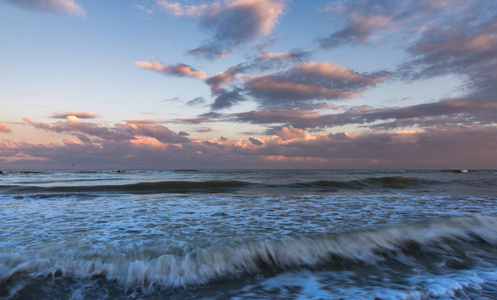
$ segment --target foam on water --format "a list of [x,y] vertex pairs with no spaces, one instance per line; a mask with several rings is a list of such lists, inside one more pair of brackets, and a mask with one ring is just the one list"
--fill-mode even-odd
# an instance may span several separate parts
[[[292,173],[271,171],[189,171],[156,172],[142,171],[120,173],[102,172],[51,172],[4,175],[1,184],[7,186],[0,196],[0,297],[30,299],[35,295],[51,299],[143,298],[216,298],[317,299],[321,298],[366,299],[380,298],[385,299],[474,299],[478,297],[497,298],[495,273],[497,269],[496,237],[497,198],[494,172],[471,172],[466,173],[411,171],[402,173],[391,171],[351,171],[342,173],[305,171]],[[121,189],[134,188],[141,182],[158,183],[160,189],[184,178],[189,185],[195,179],[208,190],[190,194],[160,193],[97,192],[92,187],[118,185]],[[223,185],[232,180],[243,183],[244,192],[212,193],[210,183],[218,181]],[[75,193],[73,188],[13,193],[5,192],[12,186],[71,186],[81,190]],[[139,188],[151,188],[146,184],[139,184]]]
[[0,226],[0,249],[27,251],[47,251],[56,249],[121,247],[125,245],[148,245],[160,241],[178,244],[182,242],[209,243],[213,244],[240,237],[249,238],[280,238],[288,235],[295,236],[376,226],[381,224],[414,221],[445,215],[458,215],[466,213],[497,213],[497,203],[494,199],[485,197],[459,198],[444,196],[393,194],[358,194],[354,195],[319,195],[283,197],[207,196],[153,196],[93,197],[78,195],[62,198],[58,197],[0,196],[0,215],[2,219]]
[[[327,299],[373,299],[396,300],[400,299],[413,300],[436,299],[495,299],[497,295],[497,272],[483,268],[460,271],[456,271],[451,274],[403,274],[408,283],[396,284],[379,276],[362,281],[358,284],[357,276],[354,272],[336,271],[332,273],[323,271],[313,272],[307,270],[296,272],[286,272],[255,284],[246,286],[235,292],[236,296],[231,299]],[[363,278],[368,276],[363,274]]]
[[[147,293],[181,287],[196,286],[219,280],[227,280],[255,274],[277,274],[286,270],[299,269],[340,268],[345,265],[350,266],[371,266],[389,272],[393,268],[384,265],[400,262],[406,270],[417,268],[431,268],[440,261],[461,259],[461,254],[482,243],[488,244],[492,248],[497,245],[497,217],[474,215],[439,219],[427,222],[384,227],[376,230],[360,231],[278,240],[253,240],[223,245],[213,245],[206,247],[194,246],[190,248],[169,247],[164,245],[151,248],[139,247],[127,251],[107,249],[96,251],[62,251],[48,255],[6,254],[0,256],[0,283],[10,283],[4,296],[13,297],[19,292],[19,287],[30,279],[59,277],[87,280],[101,277],[110,282],[117,282],[125,292],[140,291]],[[465,268],[472,268],[474,258],[484,260],[491,256],[491,260],[496,260],[495,253],[484,251],[465,258],[471,260],[460,264]],[[452,289],[448,283],[453,282],[448,279],[446,283],[441,283],[438,290],[435,285],[430,289],[431,293],[444,294],[443,289]],[[434,257],[436,262],[427,263],[426,258],[418,253],[424,253]],[[430,272],[423,285],[430,281],[437,282]]]

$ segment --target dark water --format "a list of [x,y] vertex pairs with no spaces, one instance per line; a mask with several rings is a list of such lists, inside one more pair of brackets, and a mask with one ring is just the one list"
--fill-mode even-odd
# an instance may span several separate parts
[[0,299],[497,299],[497,172],[490,170],[403,170],[187,170],[165,171],[150,170],[114,171],[4,171],[0,178]]

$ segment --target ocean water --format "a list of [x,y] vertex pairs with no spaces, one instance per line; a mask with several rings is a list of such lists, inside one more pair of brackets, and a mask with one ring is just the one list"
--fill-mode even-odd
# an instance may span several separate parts
[[114,171],[110,170],[32,171],[4,171],[0,176],[0,299],[497,299],[497,171],[487,170],[304,170],[144,170]]

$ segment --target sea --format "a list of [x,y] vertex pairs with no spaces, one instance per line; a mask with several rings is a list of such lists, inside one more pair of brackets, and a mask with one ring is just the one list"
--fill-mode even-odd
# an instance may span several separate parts
[[497,170],[22,170],[3,170],[0,174],[0,299],[376,299],[497,299]]

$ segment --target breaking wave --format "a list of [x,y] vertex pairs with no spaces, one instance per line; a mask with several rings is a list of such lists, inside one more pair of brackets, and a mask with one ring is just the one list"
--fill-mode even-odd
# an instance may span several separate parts
[[[497,243],[497,218],[492,216],[475,216],[451,217],[410,224],[393,225],[372,230],[366,230],[278,240],[243,241],[225,245],[195,246],[180,248],[156,247],[136,249],[125,252],[121,249],[83,252],[77,249],[73,252],[47,257],[28,258],[21,255],[6,254],[0,255],[0,287],[0,297],[14,297],[16,292],[20,290],[19,285],[29,284],[29,280],[40,280],[59,277],[75,280],[104,280],[110,282],[116,282],[123,292],[131,293],[136,291],[151,292],[202,285],[212,282],[256,275],[274,275],[287,270],[306,268],[310,269],[337,268],[344,265],[356,264],[379,265],[389,261],[400,261],[405,265],[420,263],[417,256],[442,257],[442,261],[458,260],[458,255],[467,251],[475,253],[478,248],[483,252],[486,245],[493,249]],[[15,290],[8,288],[16,286]]]

